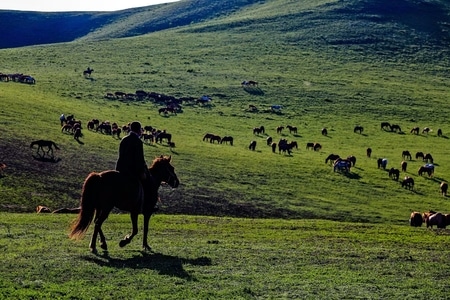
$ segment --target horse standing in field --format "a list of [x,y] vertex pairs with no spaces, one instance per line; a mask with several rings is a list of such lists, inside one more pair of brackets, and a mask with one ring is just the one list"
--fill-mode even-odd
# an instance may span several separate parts
[[276,132],[279,134],[281,134],[284,128],[284,126],[279,126],[276,128]]
[[329,163],[328,162],[331,164],[335,162],[336,160],[340,158],[340,156],[336,154],[331,154],[325,159],[325,163]]
[[319,143],[314,143],[313,148],[314,151],[318,151],[322,149],[322,145]]
[[401,168],[402,172],[406,172],[407,170],[407,162],[406,161],[402,161],[401,164]]
[[446,197],[448,189],[448,183],[446,182],[441,182],[440,187],[440,191],[443,196]]
[[412,212],[410,216],[410,221],[409,219],[410,226],[417,227],[421,227],[423,223],[423,219],[422,215],[418,212]]
[[290,133],[298,134],[297,133],[297,127],[289,125],[287,125],[286,128],[288,128]]
[[356,163],[356,157],[352,155],[351,155],[347,157],[347,160],[350,161],[352,166],[354,167]]
[[212,136],[213,138],[214,134],[206,133],[203,138],[203,141],[209,141],[211,138]]
[[100,247],[107,252],[107,243],[101,227],[103,223],[107,218],[114,207],[130,212],[132,227],[132,233],[126,236],[119,243],[120,247],[124,247],[131,242],[133,238],[138,232],[138,218],[139,214],[143,214],[144,218],[143,241],[143,247],[144,251],[152,250],[147,241],[149,222],[151,216],[156,211],[155,207],[159,198],[158,193],[159,187],[163,181],[173,188],[178,187],[179,181],[173,167],[170,163],[171,157],[164,157],[162,156],[154,159],[147,171],[147,177],[142,183],[143,197],[138,197],[138,193],[135,188],[124,188],[124,177],[120,172],[113,170],[109,170],[98,173],[93,172],[88,175],[83,184],[81,195],[80,211],[77,218],[72,225],[69,237],[72,239],[78,239],[83,237],[91,223],[94,222],[94,229],[89,247],[92,253],[97,253],[96,243],[98,235],[100,238]]
[[442,131],[443,130],[439,128],[437,132],[437,136],[440,137],[443,135]]
[[[40,156],[43,157],[46,155],[52,158],[54,157],[53,148],[54,148],[57,150],[61,149],[56,145],[56,143],[55,142],[48,140],[39,140],[31,142],[30,147],[31,148],[32,148],[36,145],[38,146],[37,149],[36,153]],[[44,150],[44,147],[48,148],[47,149],[47,151]],[[40,151],[42,151],[42,155],[41,156]]]
[[370,158],[372,153],[372,149],[371,148],[367,148],[366,150],[366,154],[368,158]]
[[273,141],[273,138],[269,136],[268,138],[267,136],[266,142],[269,147],[272,143]]
[[420,176],[424,175],[423,174],[423,173],[427,173],[429,177],[432,177],[434,173],[434,165],[430,164],[426,164],[426,165],[419,167],[418,174]]
[[424,159],[424,155],[423,152],[417,152],[415,156],[416,160],[417,159],[421,158],[423,160]]
[[387,159],[383,158],[379,158],[377,161],[377,164],[378,168],[383,168],[385,171],[388,162]]
[[222,140],[220,136],[216,135],[213,135],[210,139],[210,143],[213,143],[214,144],[216,140],[219,145],[221,141]]
[[432,155],[429,153],[428,153],[424,155],[423,159],[425,162],[433,164],[433,160],[434,162]]
[[422,131],[422,134],[427,134],[427,136],[429,132],[432,131],[429,127],[424,127]]
[[248,148],[253,151],[255,151],[257,142],[255,141],[251,141],[251,143],[250,143]]
[[413,190],[414,188],[414,179],[408,176],[405,176],[404,180],[402,182],[402,187],[404,187],[410,190]]
[[264,126],[259,126],[261,127],[257,127],[253,128],[253,134],[258,134],[256,135],[263,134],[265,133],[265,130]]
[[233,137],[229,136],[225,136],[220,140],[220,144],[223,144],[225,142],[227,145],[228,143],[229,142],[232,147],[233,143]]
[[410,133],[414,133],[414,134],[418,135],[419,133],[420,128],[418,127],[413,127],[410,132]]
[[411,153],[407,150],[406,150],[402,152],[402,158],[404,159],[409,158],[409,160],[413,160],[412,159]]
[[391,126],[389,122],[381,122],[381,128],[382,130],[386,130],[386,128],[390,130],[391,130]]
[[399,170],[395,168],[391,168],[389,171],[389,177],[393,179],[394,180],[398,181],[400,175],[400,171]]
[[277,143],[276,142],[272,142],[271,146],[273,154],[274,153],[276,153]]
[[328,132],[326,128],[322,128],[321,134],[324,136],[327,136]]
[[359,132],[361,134],[363,132],[364,128],[361,126],[355,126],[354,129],[354,133]]

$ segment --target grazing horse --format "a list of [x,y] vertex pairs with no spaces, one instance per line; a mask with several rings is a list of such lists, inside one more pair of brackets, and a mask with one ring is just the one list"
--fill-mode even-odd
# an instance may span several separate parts
[[330,164],[334,163],[336,160],[340,158],[340,156],[336,154],[331,154],[325,159],[325,163],[331,162],[330,163]]
[[417,227],[421,227],[423,223],[423,219],[422,215],[418,212],[411,212],[409,223],[410,223],[410,226]]
[[382,130],[386,130],[387,127],[390,131],[391,130],[391,126],[389,122],[381,122],[381,128]]
[[434,173],[434,165],[430,164],[426,164],[426,165],[419,167],[418,171],[418,175],[421,176],[424,174],[422,173],[427,173],[429,177],[433,177],[432,176]]
[[211,138],[212,137],[216,135],[210,133],[206,133],[203,138],[203,141],[209,141]]
[[446,226],[446,220],[445,216],[441,213],[440,212],[436,212],[436,213],[431,212],[429,213],[424,213],[425,221],[428,229],[428,227],[434,228],[432,227],[436,224],[437,228],[445,228]]
[[427,162],[432,164],[433,162],[433,158],[431,154],[429,153],[428,153],[424,155],[423,160]]
[[322,128],[321,134],[325,136],[327,136],[328,132],[326,128]]
[[314,143],[313,148],[314,151],[318,151],[322,149],[322,147],[320,143]]
[[279,134],[281,134],[284,128],[284,126],[279,126],[276,128],[276,132]]
[[79,138],[83,136],[81,129],[82,128],[76,128],[74,132],[74,139],[78,141],[79,141]]
[[216,135],[213,135],[210,139],[210,143],[213,143],[214,144],[216,140],[219,145],[221,141],[222,140],[220,136]]
[[289,125],[287,125],[286,128],[288,128],[290,133],[298,134],[297,133],[297,127]]
[[276,153],[277,144],[278,143],[274,142],[271,144],[272,152],[275,153]]
[[395,132],[399,131],[397,132],[402,132],[401,128],[400,126],[396,124],[392,124],[391,127],[391,131],[395,131]]
[[145,251],[151,250],[147,240],[150,216],[156,211],[155,207],[158,200],[158,189],[163,181],[173,188],[178,187],[179,181],[173,167],[170,162],[172,156],[166,157],[162,156],[154,159],[148,170],[147,178],[142,182],[143,198],[136,197],[137,192],[133,189],[129,188],[123,189],[124,176],[117,171],[113,170],[109,170],[99,173],[93,172],[88,175],[83,184],[81,195],[80,211],[77,218],[72,225],[69,237],[72,239],[78,239],[83,237],[92,221],[94,222],[94,229],[89,247],[91,252],[97,253],[96,244],[98,235],[100,238],[100,247],[107,252],[106,240],[101,227],[111,211],[114,207],[130,212],[132,227],[132,233],[126,236],[119,243],[120,247],[123,247],[130,243],[138,231],[138,214],[144,214],[143,245]]
[[363,131],[364,130],[362,126],[355,126],[354,129],[354,133],[359,132],[361,134]]
[[368,158],[370,158],[372,153],[372,149],[370,147],[366,149],[366,154]]
[[310,142],[309,141],[306,145],[306,150],[311,149],[313,150],[314,148],[314,143]]
[[402,161],[401,164],[401,168],[402,172],[406,172],[407,170],[407,162],[406,161]]
[[273,141],[273,138],[269,136],[268,138],[267,136],[266,142],[269,147],[272,143]]
[[[159,143],[157,142],[162,143],[162,140],[165,139],[166,139],[168,143],[170,143],[172,138],[172,135],[169,133],[162,131],[164,132],[160,132],[156,135],[155,142],[157,143]],[[220,142],[220,139],[219,140]]]
[[354,167],[356,163],[356,157],[352,155],[351,155],[347,157],[347,160],[350,161],[352,166]]
[[404,187],[410,190],[413,190],[414,188],[414,179],[408,176],[405,176],[403,181],[402,182],[402,187]]
[[443,130],[439,128],[437,132],[437,136],[440,137],[443,135],[442,131]]
[[[61,149],[56,145],[56,143],[55,142],[48,140],[39,140],[31,142],[30,147],[31,148],[32,148],[36,145],[38,146],[37,149],[36,153],[40,156],[44,157],[46,155],[52,158],[54,157],[53,152],[53,147],[57,150]],[[47,151],[44,150],[44,147],[48,148],[47,149]],[[40,151],[42,151],[42,155],[41,156]]]
[[393,179],[394,180],[398,181],[400,175],[400,171],[399,170],[395,168],[391,168],[389,171],[389,177]]
[[255,141],[251,141],[251,143],[250,143],[248,148],[253,151],[255,151],[257,142]]
[[410,133],[414,133],[414,134],[418,135],[419,133],[420,128],[418,127],[413,127],[410,132]]
[[231,146],[233,145],[233,137],[229,136],[225,136],[220,140],[220,144],[223,144],[225,141],[226,145],[229,141]]
[[383,168],[385,171],[388,162],[387,159],[383,158],[379,158],[377,161],[377,164],[378,168]]
[[423,152],[417,152],[415,156],[416,159],[422,158],[422,161],[424,159],[424,155]]
[[402,153],[402,158],[404,159],[409,158],[409,160],[412,160],[412,157],[409,151],[408,150],[404,150]]
[[424,127],[422,131],[422,134],[427,134],[431,131],[433,131],[428,127]]
[[334,172],[338,171],[342,171],[346,173],[348,173],[350,170],[351,166],[351,162],[347,160],[338,159],[334,162],[333,167]]
[[446,197],[448,189],[448,183],[446,182],[441,182],[440,187],[440,191],[443,196]]
[[83,71],[83,75],[86,77],[90,77],[92,72],[94,71],[94,69],[90,69],[89,66],[87,69]]
[[263,126],[259,126],[261,127],[257,127],[253,128],[253,134],[264,134],[265,132],[265,127]]

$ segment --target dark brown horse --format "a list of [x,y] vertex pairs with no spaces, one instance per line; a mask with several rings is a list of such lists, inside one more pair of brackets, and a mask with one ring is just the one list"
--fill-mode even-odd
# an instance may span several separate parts
[[223,144],[225,142],[227,145],[228,141],[232,147],[233,143],[233,137],[231,136],[225,136],[220,140],[220,144]]
[[446,182],[441,182],[440,187],[440,191],[443,196],[446,197],[448,189],[448,183]]
[[255,151],[257,142],[255,141],[251,141],[251,143],[250,143],[248,148],[253,151]]
[[354,129],[354,133],[359,132],[361,134],[363,131],[364,130],[362,126],[355,126]]
[[276,129],[277,133],[280,134],[281,134],[284,128],[284,126],[278,126]]
[[410,219],[410,226],[417,227],[421,227],[423,223],[423,218],[420,212],[411,212]]
[[288,128],[290,133],[298,134],[297,133],[297,127],[289,125],[287,125],[286,128]]
[[[57,150],[61,149],[56,145],[56,143],[55,142],[48,140],[39,140],[31,142],[30,147],[31,148],[32,148],[36,145],[38,146],[37,149],[36,153],[40,156],[44,157],[46,155],[52,158],[54,157],[53,152],[53,148],[55,148]],[[44,147],[47,148],[47,151],[44,150]],[[40,153],[42,150],[42,156]]]
[[94,70],[95,69],[91,69],[88,67],[87,69],[83,71],[83,75],[86,77],[90,77],[92,73]]
[[418,127],[413,127],[410,132],[410,133],[414,133],[414,134],[418,135],[419,133],[420,128]]
[[265,132],[265,127],[263,126],[259,126],[261,127],[257,127],[253,128],[253,134],[264,134]]
[[407,170],[407,162],[406,161],[402,161],[401,164],[401,168],[402,172],[406,172]]
[[366,150],[366,154],[368,158],[370,158],[372,153],[372,149],[371,148],[367,148]]
[[352,166],[354,167],[356,163],[356,157],[352,155],[351,155],[347,157],[347,160],[351,162]]
[[378,158],[377,161],[377,167],[380,168],[384,169],[385,171],[388,162],[387,159],[383,158]]
[[391,168],[389,171],[389,177],[393,179],[394,180],[398,181],[400,175],[400,171],[399,170],[395,168]]
[[334,161],[340,158],[340,156],[336,154],[331,154],[325,159],[325,163],[331,162],[330,163],[330,164],[334,163]]
[[388,129],[391,130],[391,126],[389,122],[381,122],[381,129],[384,130]]
[[404,150],[402,153],[402,158],[404,159],[409,158],[409,160],[412,160],[412,156],[410,152],[408,150]]
[[161,132],[156,135],[155,142],[157,143],[159,143],[157,142],[162,143],[163,139],[166,139],[168,143],[170,143],[172,139],[172,135],[169,133],[162,131],[164,132]]
[[428,153],[424,155],[423,160],[427,162],[432,164],[434,160],[433,159],[432,155],[429,153]]
[[214,135],[210,137],[210,143],[215,143],[216,140],[219,145],[222,139],[221,137],[217,135]]
[[439,128],[437,131],[437,136],[440,137],[443,135],[442,129]]
[[406,176],[402,182],[402,187],[404,187],[408,189],[413,190],[414,188],[414,179],[408,176]]
[[429,177],[432,177],[434,173],[434,166],[431,164],[426,164],[426,165],[419,167],[418,171],[418,175],[421,176],[425,173],[427,173]]
[[402,132],[401,127],[397,124],[392,124],[391,127],[391,131],[395,131],[395,132],[399,131],[397,132]]
[[415,156],[416,160],[417,159],[421,158],[423,161],[424,157],[424,153],[422,152],[417,152]]
[[203,141],[209,141],[211,138],[212,137],[216,135],[210,133],[206,133],[203,138]]
[[325,136],[327,136],[328,132],[326,128],[322,128],[321,134]]
[[102,224],[107,218],[112,209],[116,207],[122,210],[130,212],[132,227],[132,233],[124,237],[119,244],[122,247],[129,244],[138,231],[138,215],[143,213],[144,217],[143,242],[143,248],[147,251],[151,249],[147,241],[149,220],[155,209],[156,204],[158,200],[158,190],[162,182],[165,182],[173,188],[178,187],[179,181],[170,162],[172,157],[165,157],[161,156],[153,160],[152,164],[148,169],[147,177],[142,185],[144,194],[143,199],[143,204],[136,196],[136,191],[123,188],[124,177],[118,171],[112,170],[104,171],[100,173],[93,172],[88,175],[84,182],[82,189],[80,211],[77,218],[72,225],[69,237],[73,239],[78,239],[83,237],[91,223],[94,222],[94,229],[90,243],[90,251],[97,254],[96,243],[98,235],[100,238],[100,246],[103,250],[107,251],[106,239],[101,228]]

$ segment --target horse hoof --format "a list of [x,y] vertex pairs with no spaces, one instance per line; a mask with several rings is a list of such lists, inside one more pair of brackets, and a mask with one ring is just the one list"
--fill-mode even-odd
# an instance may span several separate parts
[[143,247],[143,251],[146,252],[153,252],[151,247],[148,245],[144,245]]
[[107,251],[107,244],[106,243],[102,243],[101,245],[100,243],[100,247],[104,250]]
[[129,244],[129,240],[125,239],[124,239],[120,241],[119,244],[120,247],[123,247]]

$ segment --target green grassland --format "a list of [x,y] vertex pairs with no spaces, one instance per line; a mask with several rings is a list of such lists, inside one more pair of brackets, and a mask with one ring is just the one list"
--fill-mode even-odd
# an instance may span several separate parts
[[[1,242],[7,258],[1,273],[6,274],[20,256],[21,267],[30,271],[14,271],[2,281],[5,297],[34,298],[127,298],[127,292],[143,300],[149,288],[162,298],[308,298],[424,298],[429,292],[436,299],[449,290],[443,268],[448,257],[446,242],[448,231],[409,227],[408,218],[412,210],[450,212],[448,197],[439,194],[439,182],[449,180],[450,160],[448,155],[449,131],[448,37],[444,30],[411,28],[408,22],[384,15],[369,5],[369,1],[274,1],[256,3],[232,14],[206,22],[130,38],[77,42],[0,50],[0,72],[30,74],[38,80],[35,85],[0,81],[0,161],[8,164],[0,180]],[[177,189],[161,188],[162,208],[152,221],[151,244],[157,252],[148,256],[137,252],[140,234],[127,249],[112,248],[110,256],[89,256],[87,238],[79,243],[68,240],[66,234],[72,216],[16,214],[20,212],[33,212],[37,204],[54,208],[78,206],[82,182],[90,172],[115,168],[119,139],[83,128],[82,143],[77,143],[70,134],[61,132],[59,117],[60,113],[73,114],[85,124],[93,118],[124,124],[134,120],[171,132],[176,146],[171,150],[166,143],[145,145],[145,155],[149,164],[155,156],[170,155],[182,185]],[[117,91],[132,93],[143,90],[181,97],[212,96],[211,106],[184,102],[182,112],[175,115],[158,115],[159,104],[149,100],[135,101],[105,99],[105,94]],[[400,168],[403,151],[432,153],[436,164],[434,177],[418,176],[417,170],[424,162],[413,157],[400,177],[412,176],[416,187],[410,192],[388,176],[388,172],[377,168],[377,158],[388,158],[388,167]],[[60,146],[54,163],[34,159],[30,141],[50,138]],[[324,160],[331,153],[357,156],[356,165],[348,175],[335,172]],[[118,240],[130,229],[127,216],[113,215],[104,225],[109,239]],[[297,141],[300,147],[290,155],[275,153],[265,143],[267,136]],[[234,146],[201,141],[205,133],[234,136]],[[380,130],[380,122],[400,124],[403,133]],[[432,5],[441,7],[440,25],[448,18],[448,5],[435,0]],[[409,130],[415,126],[432,128],[429,134],[412,135]],[[324,147],[319,151],[305,150],[306,142],[319,142]],[[274,130],[281,125],[298,127],[298,134]],[[258,80],[258,87],[241,87],[241,81]],[[266,135],[253,135],[253,127],[265,126]],[[91,78],[83,78],[82,71],[89,66],[94,69]],[[272,104],[284,105],[280,113],[270,112]],[[256,151],[249,151],[248,146],[251,140],[257,140]],[[352,132],[356,124],[364,127],[362,134]],[[404,1],[411,9],[423,2]],[[368,146],[373,149],[372,158],[365,157]],[[257,112],[248,111],[249,104],[259,107]],[[320,135],[323,127],[328,128],[328,136]],[[438,128],[442,129],[444,137],[437,137]],[[121,288],[118,292],[113,285],[121,283]],[[63,282],[69,273],[70,283]],[[42,273],[48,281],[37,277]]]

